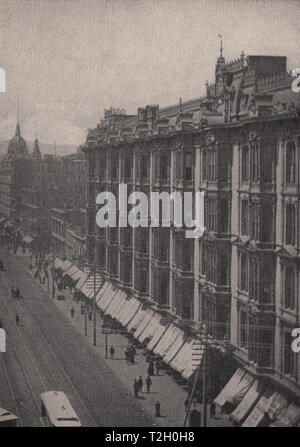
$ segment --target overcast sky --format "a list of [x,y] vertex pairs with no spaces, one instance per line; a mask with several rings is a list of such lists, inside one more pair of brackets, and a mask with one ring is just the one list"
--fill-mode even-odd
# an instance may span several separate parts
[[296,0],[268,0],[264,1],[246,0],[77,0],[0,0],[0,66],[7,71],[7,93],[0,93],[0,140],[10,138],[15,131],[17,94],[20,94],[20,121],[25,139],[32,140],[37,135],[42,142],[79,144],[85,141],[87,127],[94,127],[102,117],[104,108],[111,106],[125,108],[128,113],[136,113],[136,107],[151,103],[158,103],[161,107],[177,103],[180,95],[183,101],[203,94],[205,80],[213,81],[215,64],[219,51],[219,33],[223,35],[225,60],[236,59],[243,49],[246,54],[287,55],[289,68],[300,66],[300,2]]

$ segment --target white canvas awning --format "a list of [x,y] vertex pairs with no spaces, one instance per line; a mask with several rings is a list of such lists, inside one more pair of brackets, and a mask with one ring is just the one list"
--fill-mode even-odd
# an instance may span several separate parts
[[295,403],[290,403],[290,405],[279,415],[278,420],[271,424],[272,427],[296,427],[297,425],[300,421],[300,407],[294,404]]
[[232,419],[237,423],[241,423],[247,416],[258,400],[261,395],[261,387],[258,381],[255,379],[246,393],[239,404],[231,414]]
[[147,339],[151,339],[159,328],[160,328],[161,324],[160,325],[161,315],[155,312],[154,313],[148,324],[146,326],[142,332],[139,337],[139,342],[144,343]]
[[145,307],[141,306],[135,316],[131,319],[127,325],[127,330],[130,331],[134,331],[138,327],[145,317],[146,313]]
[[199,340],[195,338],[189,346],[188,354],[186,358],[185,359],[185,368],[182,372],[182,376],[186,379],[188,380],[198,368],[201,364],[203,358],[205,347],[204,349],[204,344]]
[[180,329],[175,326],[174,324],[170,324],[170,325],[167,330],[164,334],[163,336],[154,348],[153,350],[155,354],[159,355],[162,357],[165,355],[172,344],[180,333]]
[[182,330],[181,332],[176,339],[167,352],[164,356],[163,359],[166,364],[170,364],[170,363],[177,354],[183,345],[184,343],[184,333]]
[[266,413],[269,415],[269,409],[276,400],[279,393],[269,389],[266,390],[242,425],[244,427],[259,427],[263,420]]
[[132,321],[139,311],[139,310],[142,306],[142,304],[137,299],[133,298],[131,298],[126,306],[126,307],[120,316],[119,321],[125,328],[131,321]]
[[161,339],[163,337],[169,326],[169,324],[165,325],[161,324],[160,325],[152,338],[149,342],[147,346],[147,349],[151,351],[153,351],[155,346],[156,346]]
[[145,316],[143,320],[142,320],[134,333],[134,338],[138,339],[140,342],[141,335],[144,330],[146,327],[150,322],[154,314],[154,312],[152,309],[148,308],[145,313]]
[[55,258],[54,263],[54,268],[56,269],[60,269],[58,268],[62,269],[63,261],[59,258]]

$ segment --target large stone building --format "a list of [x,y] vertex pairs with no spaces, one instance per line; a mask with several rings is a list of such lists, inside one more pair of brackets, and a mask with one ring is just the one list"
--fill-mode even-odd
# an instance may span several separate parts
[[[17,229],[23,233],[24,239],[31,247],[43,252],[53,251],[65,257],[72,252],[72,259],[77,257],[81,261],[84,254],[85,238],[85,159],[80,147],[77,154],[64,157],[54,157],[48,154],[42,156],[37,138],[35,139],[32,152],[29,152],[27,142],[22,138],[19,124],[17,124],[15,136],[9,142],[7,154],[2,158],[0,168],[0,217],[9,219],[15,230]],[[53,223],[56,217],[55,209],[62,215],[68,215],[68,219],[64,223],[70,232],[68,253],[66,249],[66,240],[54,231],[60,227]]]
[[[95,129],[89,130],[86,144],[87,172],[87,242],[90,262],[94,257],[100,272],[136,298],[146,303],[166,318],[184,327],[186,331],[201,332],[205,322],[209,333],[209,339],[215,348],[226,353],[256,377],[272,381],[296,398],[300,397],[300,357],[291,350],[293,328],[299,326],[300,312],[300,270],[299,266],[300,232],[299,186],[300,182],[300,95],[292,92],[292,76],[287,72],[286,57],[241,55],[237,60],[226,63],[221,51],[215,70],[215,83],[206,85],[206,96],[161,109],[156,105],[139,108],[136,116],[128,116],[122,111],[109,110]],[[201,238],[185,239],[184,227],[156,228],[98,228],[95,223],[97,194],[102,191],[112,191],[117,197],[119,183],[126,183],[129,192],[142,191],[149,195],[151,191],[164,192],[205,191],[205,233]]]

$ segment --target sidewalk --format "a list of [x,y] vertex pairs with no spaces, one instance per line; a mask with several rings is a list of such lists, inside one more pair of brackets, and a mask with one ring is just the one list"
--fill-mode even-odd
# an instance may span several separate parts
[[[134,379],[142,375],[144,383],[143,392],[139,394],[143,410],[152,415],[155,415],[155,404],[158,399],[161,405],[161,417],[156,418],[157,426],[174,427],[182,427],[184,422],[185,415],[184,403],[188,393],[170,376],[164,371],[161,371],[159,376],[155,375],[151,377],[152,385],[148,394],[146,390],[145,380],[147,376],[147,371],[148,365],[145,358],[146,351],[143,349],[138,349],[135,358],[135,364],[126,364],[125,359],[125,350],[128,344],[128,338],[124,335],[119,333],[108,335],[108,358],[111,345],[115,348],[114,360],[109,359],[105,359],[105,336],[101,331],[102,320],[99,309],[96,316],[97,344],[94,348],[104,360],[109,367],[128,389],[133,393],[133,387]],[[72,322],[81,334],[85,336],[85,316],[80,313],[80,303],[75,302],[68,289],[59,292],[55,291],[54,303],[71,323]],[[231,424],[224,418],[209,420],[209,408],[208,411],[208,425],[213,426],[227,426]],[[91,345],[93,345],[93,324],[95,323],[87,318],[87,338]],[[49,287],[47,281],[40,285],[52,300],[52,279],[49,272]],[[18,257],[24,257],[24,262],[28,272],[29,257],[18,252]],[[56,299],[58,294],[64,295],[66,299],[62,301]],[[75,311],[74,320],[70,313],[72,306]]]

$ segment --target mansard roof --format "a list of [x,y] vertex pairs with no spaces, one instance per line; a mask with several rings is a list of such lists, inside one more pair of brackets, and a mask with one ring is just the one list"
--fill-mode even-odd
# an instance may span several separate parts
[[206,95],[182,102],[180,97],[179,103],[160,109],[158,105],[149,105],[138,108],[137,115],[112,115],[101,121],[97,128],[88,130],[87,142],[96,142],[109,143],[148,137],[152,135],[194,130],[226,124],[241,122],[250,118],[263,117],[287,113],[300,107],[300,100],[299,95],[293,93],[291,88],[292,78],[286,71],[287,60],[285,56],[262,56],[250,55],[246,58],[242,51],[241,57],[227,63],[222,54],[217,60],[216,69],[216,77],[213,83],[206,82]]

